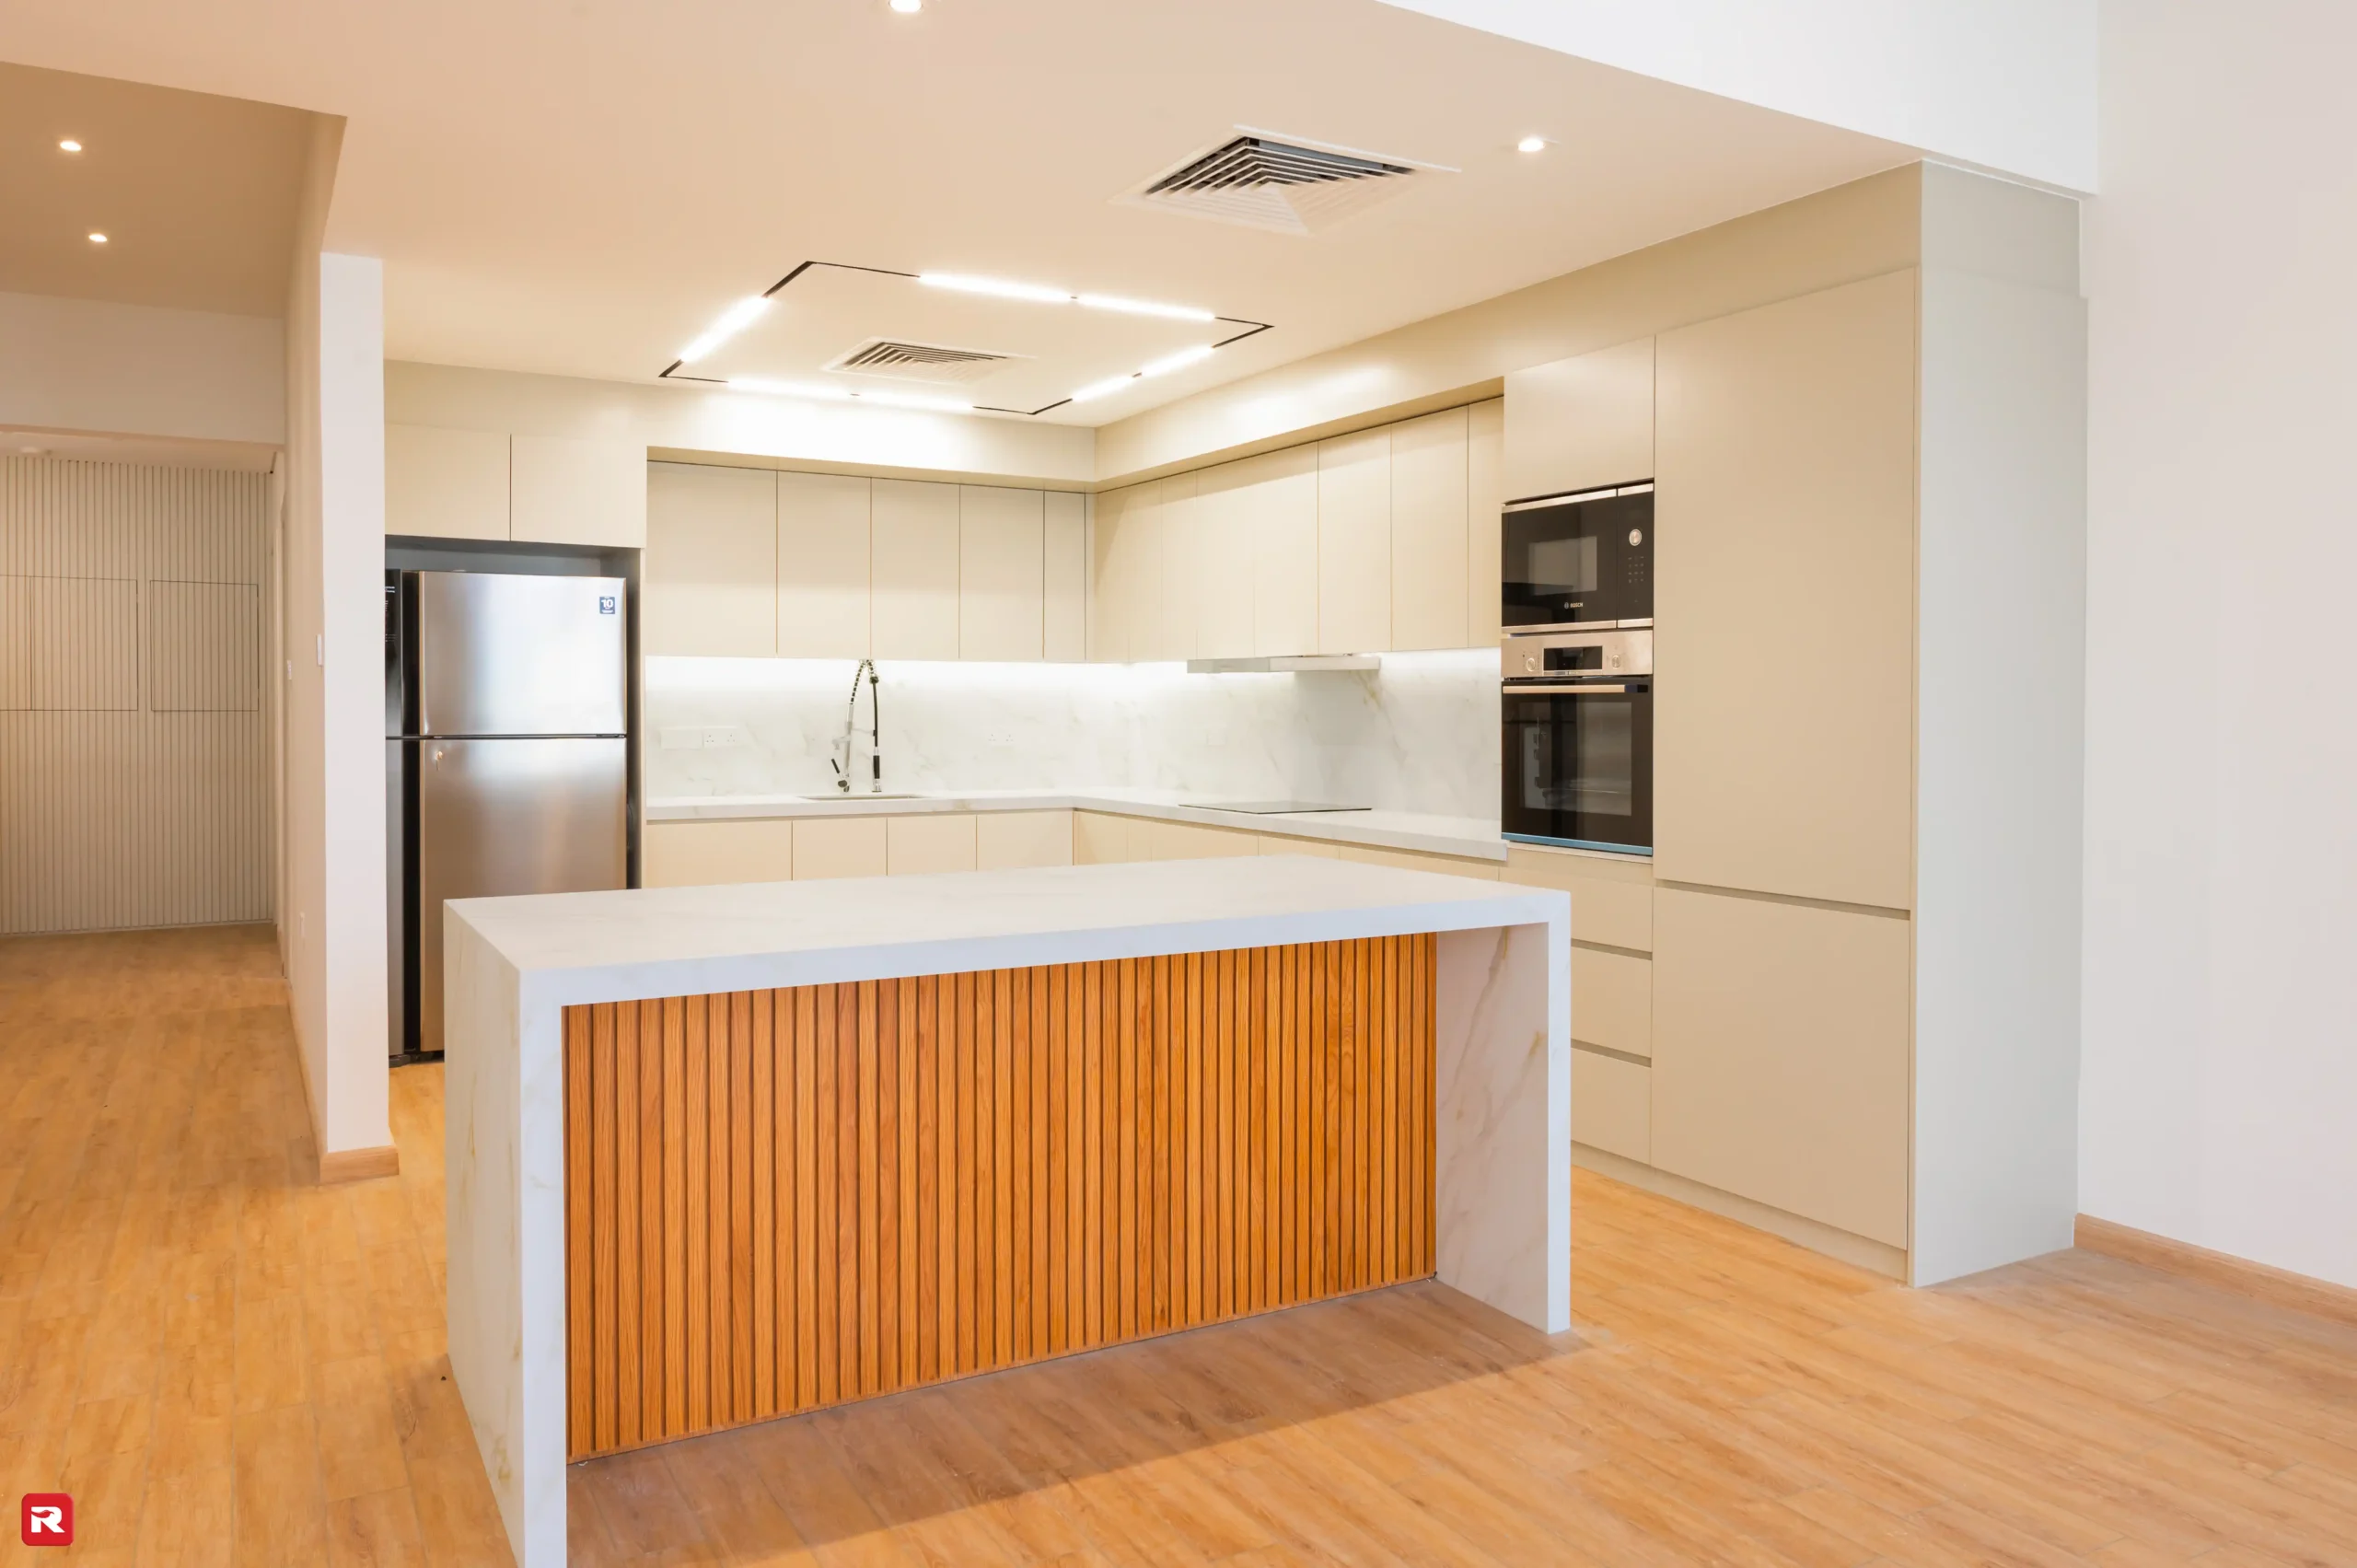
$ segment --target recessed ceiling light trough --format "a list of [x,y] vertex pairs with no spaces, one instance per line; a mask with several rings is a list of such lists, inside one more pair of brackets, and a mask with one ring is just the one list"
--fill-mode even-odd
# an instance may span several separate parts
[[828,401],[857,401],[877,405],[929,412],[973,412],[971,401],[893,391],[784,381],[763,377],[731,377],[726,384],[732,389],[763,394]]
[[920,273],[917,282],[927,286],[960,292],[1046,304],[1077,304],[1085,308],[1128,314],[1206,322],[1219,319],[1214,312],[1198,308],[1097,294],[1076,294],[1053,286],[961,274]]
[[679,356],[680,363],[692,364],[708,355],[767,310],[771,302],[764,296],[749,296],[734,304],[702,333],[681,351]]
[[1210,356],[1215,350],[1215,345],[1203,344],[1190,347],[1155,360],[1135,372],[1101,380],[1074,391],[1071,401],[1084,402],[1119,391],[1135,380],[1158,377],[1197,363]]

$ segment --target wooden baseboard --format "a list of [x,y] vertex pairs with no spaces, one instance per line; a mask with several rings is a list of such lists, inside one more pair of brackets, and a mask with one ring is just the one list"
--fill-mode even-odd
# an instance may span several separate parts
[[2277,1306],[2357,1326],[2357,1290],[2084,1214],[2075,1218],[2076,1247],[2192,1279]]
[[[1572,1150],[1573,1164],[1647,1191],[1765,1232],[1827,1257],[1905,1283],[1909,1277],[1909,1256],[1903,1249],[1687,1179],[1601,1149],[1575,1143]],[[1573,1228],[1577,1236],[1576,1209]]]
[[399,1173],[398,1149],[391,1145],[331,1152],[322,1156],[319,1162],[319,1183],[325,1185],[390,1177]]

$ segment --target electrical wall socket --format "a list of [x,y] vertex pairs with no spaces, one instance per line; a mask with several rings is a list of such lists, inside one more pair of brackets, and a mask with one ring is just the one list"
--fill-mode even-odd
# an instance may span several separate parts
[[701,746],[704,749],[730,749],[750,747],[752,738],[746,726],[739,725],[705,726],[702,731]]
[[987,747],[997,749],[1012,749],[1016,744],[1015,733],[1010,729],[990,729],[985,731],[984,742]]

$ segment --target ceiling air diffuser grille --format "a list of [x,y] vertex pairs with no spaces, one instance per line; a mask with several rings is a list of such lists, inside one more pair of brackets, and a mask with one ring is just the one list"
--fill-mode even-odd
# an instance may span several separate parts
[[970,382],[987,376],[1014,356],[992,352],[883,339],[870,339],[824,367],[831,371],[938,382]]
[[1388,197],[1419,173],[1449,171],[1353,151],[1291,143],[1256,133],[1235,137],[1157,177],[1122,199],[1132,203],[1295,235],[1310,233]]

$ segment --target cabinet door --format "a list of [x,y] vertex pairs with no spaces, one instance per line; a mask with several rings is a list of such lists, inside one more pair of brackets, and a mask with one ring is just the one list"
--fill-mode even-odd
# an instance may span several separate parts
[[976,819],[969,813],[939,813],[887,819],[887,874],[893,876],[920,875],[971,871],[976,868]]
[[1655,868],[1660,878],[1891,908],[1911,905],[1913,714],[1915,283],[1910,270],[1664,333],[1660,341],[1660,448],[1656,558]]
[[1089,657],[1087,614],[1088,551],[1086,514],[1087,497],[1075,493],[1051,492],[1044,496],[1044,609],[1043,657],[1049,661],[1077,662]]
[[1502,633],[1501,620],[1504,400],[1494,399],[1469,406],[1468,412],[1468,563],[1466,572],[1468,643],[1474,647],[1497,644]]
[[1506,498],[1522,499],[1637,482],[1655,477],[1655,341],[1645,339],[1508,374],[1505,381],[1504,459]]
[[389,424],[385,432],[386,532],[389,535],[488,540],[510,538],[510,438],[505,434]]
[[648,528],[644,566],[642,647],[648,654],[768,657],[777,653],[777,476],[770,470],[665,463],[648,464]]
[[1573,1040],[1643,1058],[1653,1055],[1652,964],[1644,958],[1574,946],[1571,955]]
[[1148,824],[1145,819],[1102,812],[1077,811],[1074,820],[1074,861],[1079,865],[1120,864],[1149,858],[1143,830]]
[[1045,643],[1045,499],[1041,491],[962,485],[958,489],[958,656],[969,660],[1038,661],[1043,657]]
[[959,656],[959,487],[953,484],[878,479],[872,481],[871,524],[872,642],[875,657],[951,660]]
[[785,819],[735,820],[699,820],[647,823],[642,829],[642,886],[648,888],[715,885],[788,880],[794,876],[793,838],[795,821]]
[[888,872],[888,818],[877,817],[797,818],[794,825],[794,879],[822,879],[885,876]]
[[1890,1245],[1906,1247],[1909,1168],[1910,931],[1905,919],[1658,887],[1655,895],[1652,1160],[1663,1169]]
[[1156,661],[1184,660],[1193,655],[1200,528],[1196,496],[1198,475],[1188,473],[1169,477],[1158,482],[1156,502],[1145,517],[1145,580],[1137,586],[1136,598],[1140,614],[1130,656]]
[[1468,411],[1459,407],[1390,426],[1391,625],[1387,647],[1399,650],[1454,648],[1468,646],[1466,570],[1468,566]]
[[1573,1142],[1643,1163],[1651,1163],[1651,1069],[1644,1064],[1629,1063],[1574,1048],[1571,1055],[1572,1101],[1572,1134]]
[[1252,549],[1253,654],[1263,656],[1312,654],[1318,648],[1318,481],[1317,447],[1308,445],[1254,457],[1234,466],[1244,472]]
[[1220,465],[1198,474],[1198,494],[1182,505],[1181,546],[1188,558],[1194,612],[1191,657],[1227,657],[1250,656],[1255,648],[1255,463],[1248,461]]
[[1377,652],[1390,646],[1391,576],[1389,432],[1379,430],[1322,441],[1318,445],[1318,539],[1319,653]]
[[1144,646],[1141,610],[1152,571],[1148,557],[1152,518],[1158,494],[1158,483],[1152,482],[1105,492],[1096,498],[1092,571],[1093,598],[1089,625],[1091,657],[1099,661],[1121,662],[1143,656],[1132,649]]
[[1072,865],[1074,860],[1074,814],[1068,809],[1035,811],[986,812],[975,815],[976,846],[975,867],[981,870]]
[[777,652],[790,657],[861,658],[871,653],[871,481],[858,476],[783,472],[777,475]]
[[1144,849],[1136,858],[1156,860],[1172,860],[1257,855],[1260,850],[1259,834],[1202,824],[1156,819],[1138,819],[1136,827],[1143,830]]
[[645,540],[648,474],[644,444],[627,440],[518,436],[511,442],[511,536],[514,540],[606,547],[642,548]]

